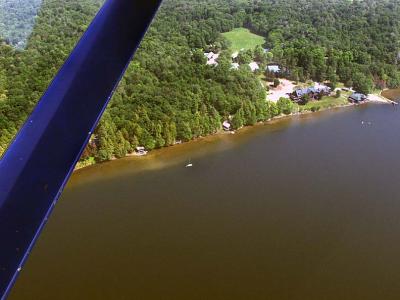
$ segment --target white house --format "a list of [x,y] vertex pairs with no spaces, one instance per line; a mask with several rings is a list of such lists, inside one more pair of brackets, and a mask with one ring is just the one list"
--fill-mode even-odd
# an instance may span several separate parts
[[219,58],[220,54],[216,54],[212,52],[208,53],[204,53],[204,55],[205,55],[207,59],[207,63],[205,64],[210,65],[216,65],[214,66],[218,65],[217,59]]
[[230,131],[231,129],[231,125],[228,121],[224,121],[223,124],[223,129],[226,131]]
[[314,85],[316,89],[325,89],[330,88],[326,85],[322,83],[316,82],[315,82]]
[[256,72],[254,71],[259,70],[259,66],[256,62],[252,62],[249,64],[249,68],[250,67],[252,72]]
[[236,59],[238,57],[239,53],[240,52],[234,52],[231,57],[233,58],[231,59]]
[[208,53],[204,53],[204,54],[207,58],[209,60],[213,58],[215,54],[213,53],[215,52],[210,52]]
[[269,72],[278,73],[282,70],[280,69],[279,65],[270,65],[266,67]]
[[143,156],[147,154],[149,152],[145,150],[145,147],[136,147],[136,155],[141,156]]

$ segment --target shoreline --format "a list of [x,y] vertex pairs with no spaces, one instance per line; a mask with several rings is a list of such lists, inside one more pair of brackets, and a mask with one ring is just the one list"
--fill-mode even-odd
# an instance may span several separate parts
[[391,104],[395,102],[380,95],[374,95],[373,99],[358,104],[354,103],[349,103],[321,109],[317,111],[313,111],[309,110],[300,111],[286,115],[282,114],[280,115],[264,121],[258,122],[256,124],[242,127],[234,131],[226,131],[220,130],[215,133],[204,136],[198,137],[189,141],[184,142],[177,144],[149,151],[149,154],[142,156],[131,153],[122,158],[112,158],[111,160],[98,163],[98,162],[91,163],[95,160],[90,160],[89,164],[82,163],[78,163],[74,170],[74,172],[85,169],[89,167],[102,164],[113,161],[135,157],[139,159],[148,157],[157,152],[168,149],[173,148],[180,145],[192,144],[208,138],[229,135],[239,133],[243,133],[244,130],[259,126],[269,125],[279,121],[298,116],[315,114],[315,113],[337,109],[345,108],[354,106],[365,105],[373,103],[380,104]]

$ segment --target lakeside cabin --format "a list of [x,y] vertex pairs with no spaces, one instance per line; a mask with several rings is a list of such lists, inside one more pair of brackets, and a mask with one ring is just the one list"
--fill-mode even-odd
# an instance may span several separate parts
[[223,125],[223,130],[226,131],[231,131],[232,126],[231,125],[228,121],[224,121],[222,125]]
[[141,156],[147,155],[148,151],[145,150],[145,147],[136,147],[136,155]]
[[314,86],[302,89],[296,89],[293,93],[289,94],[290,99],[295,102],[299,102],[303,101],[306,96],[310,97],[310,99],[317,99],[318,97],[330,95],[332,89],[327,86],[319,84],[319,85]]
[[350,102],[355,103],[359,103],[364,101],[367,100],[367,96],[361,93],[353,93],[353,94],[348,97],[350,98],[348,98]]

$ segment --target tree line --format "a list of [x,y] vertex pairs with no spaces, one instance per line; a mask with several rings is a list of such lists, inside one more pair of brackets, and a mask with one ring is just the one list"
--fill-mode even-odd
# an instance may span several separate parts
[[[294,106],[287,100],[280,100],[277,104],[265,101],[265,90],[258,79],[248,68],[232,69],[229,42],[220,34],[238,27],[246,27],[267,38],[267,46],[273,55],[266,58],[260,49],[256,49],[251,55],[281,64],[293,80],[313,79],[320,81],[328,80],[333,84],[340,81],[366,92],[375,86],[395,87],[400,85],[399,60],[399,21],[394,16],[399,13],[399,2],[394,0],[351,2],[343,0],[332,1],[287,1],[279,0],[246,2],[237,0],[166,0],[129,67],[84,154],[83,159],[94,158],[98,161],[104,161],[116,157],[122,157],[131,152],[138,146],[143,146],[150,150],[171,145],[180,140],[185,141],[217,132],[224,120],[230,119],[234,129],[268,119],[282,113],[290,114]],[[8,144],[22,124],[103,2],[102,0],[44,0],[25,51],[15,49],[5,39],[0,44],[0,153],[4,152]],[[221,52],[218,66],[206,66],[205,51]],[[238,58],[246,63],[249,59],[248,52]]]

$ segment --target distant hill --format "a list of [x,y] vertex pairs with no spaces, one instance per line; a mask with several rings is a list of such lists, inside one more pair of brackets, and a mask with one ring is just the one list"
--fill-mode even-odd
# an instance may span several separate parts
[[9,44],[20,49],[25,48],[27,40],[32,31],[38,11],[43,0],[0,0],[0,39],[4,40]]

